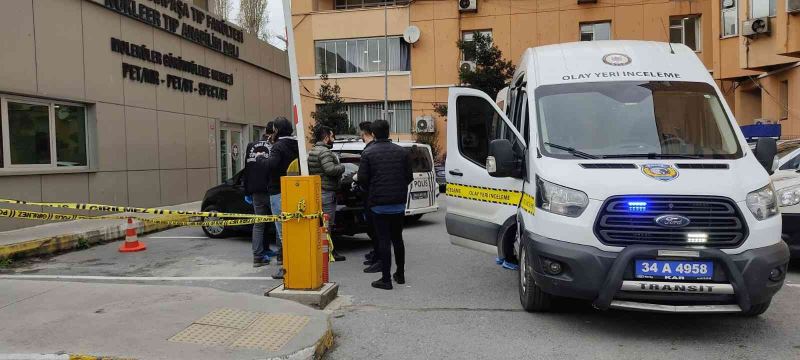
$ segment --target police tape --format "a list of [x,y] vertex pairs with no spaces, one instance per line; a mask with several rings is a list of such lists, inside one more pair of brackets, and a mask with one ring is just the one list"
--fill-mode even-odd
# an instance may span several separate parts
[[[302,219],[316,219],[321,217],[322,213],[305,214],[305,201],[301,200],[298,204],[296,212],[284,212],[280,215],[262,215],[227,213],[185,211],[156,209],[125,207],[91,204],[28,202],[16,200],[0,199],[0,203],[84,210],[129,212],[136,213],[161,215],[161,217],[128,216],[115,214],[111,215],[91,215],[65,214],[0,208],[0,217],[32,220],[49,221],[94,220],[124,220],[130,218],[145,222],[165,225],[180,226],[198,226],[202,227],[217,226],[234,226],[273,222],[283,222]],[[200,217],[201,220],[192,220]],[[122,211],[118,209],[125,209],[128,211]]]
[[[99,204],[75,203],[34,202],[9,199],[0,199],[0,203],[47,207],[54,208],[94,211],[109,212],[125,212],[160,215],[179,215],[203,217],[232,218],[241,218],[268,219],[276,215],[261,215],[247,214],[194,211],[145,208],[116,206]],[[305,203],[300,211],[304,211]]]

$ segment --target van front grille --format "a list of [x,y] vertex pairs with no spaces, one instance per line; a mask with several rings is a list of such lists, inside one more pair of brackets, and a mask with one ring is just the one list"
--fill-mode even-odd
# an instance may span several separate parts
[[[745,221],[733,200],[721,197],[690,196],[635,195],[637,196],[617,196],[610,198],[604,203],[595,223],[595,234],[602,243],[615,246],[624,246],[636,244],[659,245],[698,245],[722,248],[736,247],[748,236],[748,230]],[[659,224],[656,219],[664,215],[676,215],[689,220],[688,224],[682,227],[668,227]],[[706,241],[698,242],[698,236]]]

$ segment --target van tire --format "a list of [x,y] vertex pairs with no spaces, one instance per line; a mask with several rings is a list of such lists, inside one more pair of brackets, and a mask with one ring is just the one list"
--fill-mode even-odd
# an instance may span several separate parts
[[520,253],[519,282],[519,286],[518,284],[521,305],[526,312],[545,312],[552,309],[554,296],[543,291],[540,287],[536,285],[532,275],[533,267],[533,262],[530,258],[526,244]]
[[748,317],[755,317],[760,315],[767,311],[771,303],[771,300],[768,301],[764,303],[752,305],[749,310],[746,311],[741,313],[743,316]]

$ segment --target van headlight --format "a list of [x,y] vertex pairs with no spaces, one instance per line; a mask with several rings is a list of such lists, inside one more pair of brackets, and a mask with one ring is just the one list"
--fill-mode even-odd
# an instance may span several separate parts
[[780,207],[786,207],[796,205],[800,202],[800,185],[794,185],[777,191],[777,196]]
[[759,220],[763,220],[772,217],[778,213],[777,198],[771,182],[769,185],[749,193],[746,197],[746,203],[753,216]]
[[536,202],[538,208],[553,213],[570,217],[579,217],[588,205],[588,197],[584,192],[577,190],[565,187],[549,182],[537,177],[537,197]]

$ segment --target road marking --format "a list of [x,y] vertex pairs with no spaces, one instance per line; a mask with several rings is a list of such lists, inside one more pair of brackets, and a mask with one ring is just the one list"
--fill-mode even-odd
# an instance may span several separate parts
[[209,239],[208,237],[202,236],[149,236],[145,238],[156,239]]
[[800,284],[788,283],[784,284],[790,287],[800,287]]
[[266,280],[276,280],[272,277],[145,277],[123,276],[91,276],[69,275],[0,275],[0,279],[25,279],[29,280],[42,279],[51,279],[56,280],[60,279],[69,280],[110,280],[133,281],[215,281],[219,280],[230,281],[243,281]]

